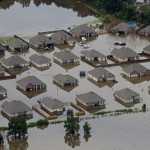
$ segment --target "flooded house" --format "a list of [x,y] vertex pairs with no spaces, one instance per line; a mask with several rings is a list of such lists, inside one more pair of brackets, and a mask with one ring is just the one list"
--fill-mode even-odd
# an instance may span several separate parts
[[53,81],[53,82],[62,88],[70,91],[71,90],[75,87],[79,85],[77,84],[79,84],[77,79],[72,76],[68,74],[64,75],[65,74],[58,74],[54,76]]
[[111,32],[115,34],[124,35],[126,35],[132,31],[136,29],[134,28],[129,26],[129,24],[124,22],[122,22],[118,24],[111,29]]
[[32,111],[32,110],[29,106],[22,102],[17,100],[12,100],[14,101],[5,101],[1,106],[1,112],[5,118],[6,117],[9,121],[10,120],[17,118],[22,118],[20,117],[27,119],[32,119],[33,116]]
[[16,53],[17,52],[27,52],[29,49],[29,44],[21,38],[15,35],[8,43],[8,45],[7,45],[9,50],[12,52]]
[[54,43],[54,45],[59,46],[67,45],[74,46],[75,42],[75,41],[70,33],[64,30],[57,30],[59,31],[55,31],[55,32],[50,35],[52,36],[50,36]]
[[1,65],[0,68],[0,78],[3,78],[5,75],[5,71],[3,67]]
[[29,66],[30,66],[29,62],[28,62],[20,56],[16,55],[14,55],[7,58],[3,59],[2,59],[0,63],[1,63],[2,67],[4,67],[9,73],[13,74],[17,74],[22,72],[28,70]]
[[138,103],[140,103],[141,99],[140,95],[136,92],[135,91],[128,88],[125,88],[114,92],[114,94],[113,94],[116,101],[117,101],[123,105],[127,107],[131,107]]
[[53,40],[49,37],[42,34],[38,34],[36,35],[29,40],[29,43],[30,45],[33,49],[42,51],[49,50],[53,50],[54,48],[54,44]]
[[135,64],[126,65],[125,64],[122,68],[124,72],[123,75],[124,75],[129,78],[140,78],[146,76],[150,76],[150,70],[143,66],[144,65],[139,64],[135,63],[137,64],[133,63]]
[[112,82],[116,81],[115,77],[112,73],[101,67],[97,68],[96,68],[88,72],[87,77],[88,75],[88,79],[96,83],[108,82]]
[[89,39],[89,38],[93,38],[97,37],[98,34],[96,32],[94,28],[84,24],[85,25],[82,25],[75,27],[74,28],[70,30],[70,32],[75,39],[82,39],[83,37]]
[[63,51],[59,52],[55,52],[53,55],[54,61],[59,64],[64,66],[65,65],[77,65],[81,62],[79,62],[79,57],[78,57],[73,53],[69,51]]
[[47,57],[43,55],[35,54],[34,54],[29,57],[31,64],[35,67],[40,70],[45,70],[50,68],[51,64],[51,60]]
[[136,52],[131,49],[127,47],[123,47],[118,49],[114,48],[111,52],[111,55],[114,61],[122,63],[120,62],[126,62],[130,61],[139,60],[139,56]]
[[25,77],[21,79],[16,82],[17,86],[16,86],[18,90],[22,91],[21,92],[29,97],[33,97],[33,96],[37,95],[46,91],[46,84],[39,79],[35,76],[28,76],[26,77]]
[[146,55],[150,55],[150,45],[147,46],[143,48],[143,53]]
[[148,37],[149,35],[150,37],[150,25],[147,26],[141,29],[138,33],[139,35]]
[[7,91],[4,87],[0,85],[0,100],[2,100],[6,98],[7,98]]
[[75,100],[76,100],[77,105],[78,105],[82,108],[89,112],[92,112],[97,111],[101,109],[104,109],[105,107],[105,99],[104,99],[95,93],[96,92],[91,91],[86,93],[78,95],[77,95]]
[[94,65],[95,66],[99,64],[106,64],[107,62],[107,57],[101,53],[93,49],[91,50],[85,50],[81,51],[81,59],[89,63]]
[[49,114],[52,115],[63,115],[61,114],[65,111],[65,107],[64,103],[57,99],[49,97],[45,97],[41,98],[39,101],[38,99],[38,103],[39,103],[41,108]]

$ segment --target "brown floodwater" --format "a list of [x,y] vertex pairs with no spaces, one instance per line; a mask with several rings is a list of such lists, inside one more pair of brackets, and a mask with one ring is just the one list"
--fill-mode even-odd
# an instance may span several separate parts
[[[64,102],[73,102],[77,94],[79,94],[90,91],[94,91],[106,99],[106,110],[112,110],[119,109],[124,107],[115,101],[114,102],[113,93],[114,91],[122,88],[128,87],[140,93],[143,99],[143,102],[150,106],[150,98],[147,88],[150,84],[149,80],[138,84],[133,84],[121,77],[122,70],[121,67],[116,67],[108,68],[108,70],[115,74],[118,83],[111,87],[105,86],[101,88],[98,87],[85,78],[80,78],[79,73],[81,71],[88,71],[94,68],[81,61],[79,66],[77,66],[69,70],[66,70],[53,62],[49,70],[43,71],[38,71],[37,69],[33,68],[19,75],[15,79],[4,81],[0,81],[0,84],[6,88],[8,92],[8,96],[7,100],[20,100],[31,106],[35,104],[38,99],[47,96],[57,98]],[[90,13],[84,14],[77,9],[73,4],[66,0],[63,4],[58,1],[54,1],[50,3],[49,1],[31,1],[29,0],[27,4],[23,4],[16,0],[6,5],[0,2],[0,18],[2,21],[0,25],[0,35],[4,36],[7,35],[12,35],[16,33],[21,35],[28,36],[27,41],[32,34],[35,34],[39,31],[53,30],[59,28],[66,28],[75,25],[80,24],[94,20],[96,18]],[[116,117],[101,118],[89,121],[92,127],[92,136],[87,143],[84,139],[82,131],[81,129],[81,135],[77,145],[74,149],[79,150],[135,150],[148,150],[150,144],[148,140],[150,137],[150,121],[149,113],[143,114],[127,115]],[[26,143],[15,145],[14,150],[47,150],[51,149],[56,150],[68,150],[73,149],[65,143],[64,140],[65,133],[63,128],[63,124],[59,124],[55,125],[50,125],[44,129],[40,129],[34,128],[29,130],[29,139]],[[119,41],[126,42],[128,46],[137,52],[141,52],[143,48],[149,44],[149,41],[143,38],[136,36],[119,37],[106,34],[100,36],[95,40],[88,43],[91,48],[99,51],[106,55],[110,54],[111,50],[114,46],[114,42]],[[19,91],[16,88],[16,81],[28,75],[35,75],[47,84],[47,92],[33,98],[29,99]],[[72,90],[71,92],[67,92],[54,85],[52,81],[54,75],[59,73],[67,73],[75,77],[79,80],[79,86]],[[77,55],[80,56],[80,52],[84,49],[78,44],[71,50]],[[35,51],[31,49],[28,53],[22,55],[27,61]],[[0,126],[7,125],[8,121],[0,115]],[[50,53],[43,53],[47,56],[52,60],[54,51]],[[34,112],[34,118],[31,120],[38,120],[41,116]],[[150,63],[144,63],[143,65],[150,69]],[[6,144],[6,149],[12,149]],[[137,107],[141,107],[141,103],[135,106]],[[7,52],[6,57],[12,54],[8,53]],[[55,51],[60,51],[56,47]],[[81,125],[85,122],[82,120]]]

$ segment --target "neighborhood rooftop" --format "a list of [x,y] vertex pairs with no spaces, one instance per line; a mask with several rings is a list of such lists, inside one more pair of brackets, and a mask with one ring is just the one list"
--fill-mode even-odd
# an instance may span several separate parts
[[124,89],[119,90],[114,93],[114,95],[115,95],[120,98],[127,101],[131,99],[132,99],[132,98],[137,96],[138,98],[139,94],[138,93],[128,88],[124,88]]
[[48,107],[48,109],[54,110],[58,109],[62,109],[64,106],[64,102],[63,104],[60,100],[51,98],[52,97],[45,97],[39,100],[38,101],[38,102],[46,107]]
[[131,49],[127,47],[123,47],[119,49],[116,49],[116,48],[112,50],[111,55],[115,56],[114,55],[117,57],[124,59],[124,58],[133,57],[137,57],[138,55],[136,52]]
[[56,52],[53,54],[55,58],[56,57],[59,59],[64,61],[70,59],[68,60],[73,59],[78,59],[78,57],[74,54],[72,52],[66,51],[62,51],[60,52]]
[[104,103],[105,100],[94,92],[92,91],[90,91],[90,92],[78,95],[77,94],[77,99],[81,101],[87,105],[101,103],[102,100]]
[[81,51],[81,53],[82,55],[87,57],[90,58],[96,58],[94,57],[101,58],[106,57],[106,56],[99,52],[93,49],[91,50],[85,50]]
[[2,65],[7,66],[15,66],[28,64],[28,62],[24,59],[21,57],[17,55],[12,55],[14,56],[11,56],[6,59],[4,59],[1,61]]
[[43,55],[35,54],[34,54],[28,58],[34,63],[40,65],[45,64],[49,64],[51,60],[47,57]]
[[2,106],[2,111],[8,114],[13,115],[21,114],[26,113],[30,111],[32,111],[32,109],[24,103],[20,101],[14,100],[9,102],[7,101],[6,101],[2,104],[1,108]]

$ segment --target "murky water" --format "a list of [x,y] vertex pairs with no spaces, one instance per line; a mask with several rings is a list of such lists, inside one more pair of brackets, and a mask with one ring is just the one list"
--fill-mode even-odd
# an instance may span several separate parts
[[[147,86],[150,85],[150,81],[146,81],[139,84],[133,84],[124,79],[120,74],[124,71],[119,67],[108,68],[108,70],[115,74],[118,83],[111,88],[107,86],[100,88],[95,85],[86,79],[80,78],[79,75],[80,70],[88,71],[94,68],[89,65],[80,61],[80,65],[70,70],[66,70],[52,62],[52,66],[49,70],[41,72],[34,68],[32,68],[18,76],[16,79],[5,81],[0,81],[0,84],[4,86],[8,91],[8,100],[20,100],[31,106],[36,103],[36,100],[44,96],[49,96],[60,99],[64,102],[69,102],[74,101],[76,94],[87,92],[92,90],[106,99],[106,110],[113,110],[125,107],[114,101],[113,94],[114,91],[125,87],[129,87],[140,93],[143,98],[143,102],[150,106],[150,95],[148,95]],[[88,16],[84,17],[79,16],[79,12],[69,9],[69,3],[65,8],[56,6],[59,4],[57,2],[47,5],[43,2],[40,6],[35,5],[36,0],[34,2],[30,0],[30,6],[22,8],[22,4],[15,2],[13,4],[10,8],[5,10],[1,9],[0,12],[0,19],[3,20],[0,26],[0,35],[10,35],[16,33],[28,35],[35,33],[39,31],[52,30],[58,28],[63,28],[93,20],[94,16]],[[144,150],[149,150],[146,148],[150,147],[148,140],[150,137],[150,128],[149,113],[145,114],[141,114],[128,116],[128,115],[117,117],[97,119],[89,121],[92,127],[92,136],[87,143],[85,142],[81,135],[81,146],[74,148],[78,150],[98,150],[102,149],[113,150],[131,150],[135,149],[140,150],[144,148]],[[52,149],[57,150],[61,149],[64,150],[68,150],[72,149],[64,143],[64,134],[63,124],[58,125],[50,125],[47,129],[42,130],[34,128],[29,131],[28,150],[47,150]],[[99,36],[96,40],[89,42],[90,47],[95,49],[107,55],[108,55],[113,47],[113,43],[116,41],[121,41],[126,42],[128,46],[138,52],[142,51],[143,48],[149,44],[148,40],[133,36],[129,36],[125,38],[116,37],[107,34]],[[47,84],[47,92],[31,99],[29,99],[16,89],[16,81],[28,75],[35,75]],[[54,85],[52,81],[54,75],[59,73],[67,73],[79,79],[79,86],[68,93]],[[76,55],[80,56],[81,47],[77,44],[72,50]],[[0,126],[7,125],[7,120],[0,115]],[[35,51],[31,49],[29,53],[23,55],[25,59],[28,59]],[[34,121],[42,117],[34,112]],[[54,52],[44,54],[53,60],[52,58]],[[150,62],[142,64],[150,69]],[[15,21],[6,18],[12,18],[13,15]],[[57,48],[55,51],[59,51]],[[11,54],[8,53],[7,56]]]

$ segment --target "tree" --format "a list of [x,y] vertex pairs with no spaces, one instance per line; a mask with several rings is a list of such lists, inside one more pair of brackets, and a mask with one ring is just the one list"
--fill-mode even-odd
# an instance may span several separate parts
[[0,145],[3,145],[4,144],[4,140],[2,134],[0,132]]
[[145,112],[146,112],[146,104],[143,104],[142,107],[142,111]]
[[88,122],[85,122],[84,126],[83,124],[84,136],[85,140],[88,141],[88,140],[91,136],[91,128]]
[[25,139],[28,132],[28,129],[27,124],[25,119],[19,118],[18,118],[11,120],[8,124],[8,138],[10,136],[14,138],[15,139]]
[[69,134],[74,134],[72,135],[79,134],[78,132],[79,132],[80,127],[79,122],[79,118],[78,117],[74,117],[74,114],[72,110],[68,110],[67,113],[67,119],[64,123],[64,127],[66,132]]

